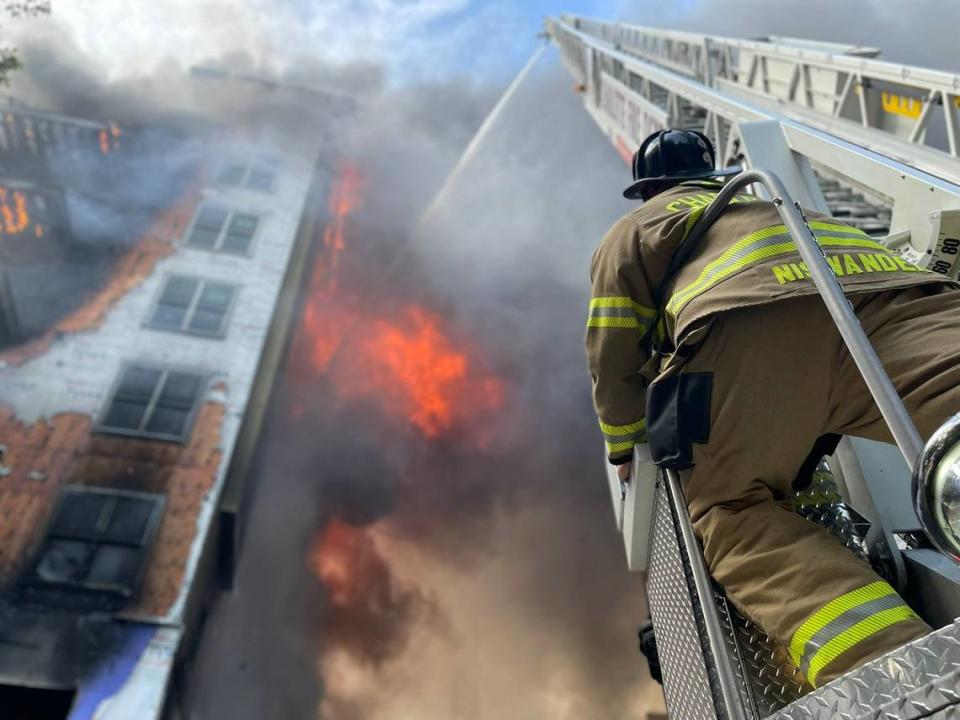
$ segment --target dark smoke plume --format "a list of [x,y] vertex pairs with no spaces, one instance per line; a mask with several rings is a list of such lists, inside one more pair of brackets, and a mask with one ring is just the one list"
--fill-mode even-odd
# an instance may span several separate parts
[[[349,116],[310,95],[296,96],[240,85],[212,98],[207,81],[169,66],[150,76],[104,84],[65,38],[23,46],[27,72],[18,81],[18,92],[39,106],[145,128],[159,126],[184,135],[225,124],[254,127],[266,117],[288,131],[288,143],[303,133],[322,133],[324,173],[335,174],[336,157],[351,157],[368,179],[363,204],[349,219],[339,286],[388,319],[410,302],[435,311],[456,347],[465,347],[478,370],[501,378],[507,393],[500,411],[433,439],[388,415],[374,396],[344,398],[336,386],[336,357],[327,375],[304,368],[295,346],[267,429],[236,588],[218,601],[204,635],[193,675],[175,689],[192,718],[323,717],[330,720],[407,716],[422,718],[640,718],[657,701],[635,647],[634,627],[646,615],[640,582],[625,572],[622,548],[614,531],[581,347],[589,258],[603,232],[627,207],[618,194],[626,173],[619,159],[588,118],[552,50],[494,131],[483,153],[451,192],[449,203],[425,230],[416,221],[496,97],[497,89],[465,82],[388,88],[377,66],[302,65],[290,81],[352,93],[356,105]],[[341,527],[349,589],[316,568],[317,548]],[[270,73],[248,56],[213,57],[206,65],[254,74]]]

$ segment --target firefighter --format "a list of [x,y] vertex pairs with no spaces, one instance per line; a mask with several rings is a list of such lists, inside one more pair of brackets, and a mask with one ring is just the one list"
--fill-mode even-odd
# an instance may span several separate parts
[[[787,497],[804,479],[796,474],[819,439],[843,434],[889,442],[893,440],[773,204],[739,193],[678,269],[667,270],[678,246],[723,185],[719,178],[739,169],[716,170],[713,147],[704,134],[666,129],[647,137],[633,158],[633,182],[623,194],[644,203],[614,224],[593,256],[586,342],[595,405],[609,457],[622,479],[628,479],[633,446],[646,442],[656,463],[679,470],[691,519],[712,575],[741,613],[790,650],[791,657],[815,688],[875,657],[931,631],[890,586],[821,527],[791,512]],[[926,438],[960,407],[960,295],[954,282],[910,264],[857,229],[838,220],[808,212],[811,228],[921,434]]]

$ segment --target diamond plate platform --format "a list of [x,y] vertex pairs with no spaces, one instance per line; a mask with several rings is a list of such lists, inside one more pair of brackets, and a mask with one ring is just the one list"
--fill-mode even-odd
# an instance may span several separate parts
[[911,720],[930,717],[959,717],[957,707],[960,702],[960,623],[954,623],[875,660],[809,694],[773,715],[770,720],[820,720],[836,718],[841,720],[892,719]]
[[712,720],[718,719],[704,655],[690,587],[688,581],[669,501],[662,480],[658,480],[651,531],[650,568],[647,581],[647,592],[664,682],[664,693],[669,714],[675,718]]
[[[671,717],[686,720],[724,718],[716,700],[715,654],[725,652],[733,667],[744,716],[753,720],[824,720],[837,717],[841,720],[939,718],[960,718],[960,621],[870,663],[814,692],[791,662],[786,651],[729,606],[719,586],[713,587],[724,639],[723,648],[708,648],[703,631],[703,614],[696,601],[689,561],[685,556],[668,496],[658,481],[654,513],[648,593],[664,675],[664,690]],[[866,559],[863,538],[868,526],[856,518],[842,502],[830,472],[820,468],[810,487],[790,499],[796,512],[828,528],[849,550]]]

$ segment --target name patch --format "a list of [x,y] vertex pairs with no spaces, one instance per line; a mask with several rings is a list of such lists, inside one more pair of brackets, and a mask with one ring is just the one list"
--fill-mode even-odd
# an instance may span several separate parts
[[[907,272],[922,272],[923,269],[904,260],[899,256],[886,253],[863,253],[849,254],[845,253],[826,257],[827,261],[836,276],[841,277],[866,273]],[[772,268],[772,272],[780,285],[811,278],[810,272],[805,262],[776,265]]]

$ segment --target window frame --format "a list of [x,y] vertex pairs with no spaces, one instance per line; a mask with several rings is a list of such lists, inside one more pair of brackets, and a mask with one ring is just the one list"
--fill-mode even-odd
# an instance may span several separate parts
[[[221,339],[225,338],[236,304],[236,300],[242,286],[235,283],[193,275],[168,272],[163,275],[163,280],[152,301],[148,315],[143,323],[143,327],[152,330],[212,339]],[[168,285],[172,279],[179,279],[197,281],[198,285],[179,329],[171,327],[155,324],[154,319]],[[208,283],[226,286],[230,289],[230,298],[224,313],[221,325],[217,332],[208,332],[190,329],[188,324],[192,319],[203,292]]]
[[[134,360],[127,360],[122,362],[106,401],[101,409],[93,429],[95,433],[177,443],[183,445],[187,444],[191,436],[198,412],[209,389],[210,373],[196,369],[168,364]],[[150,399],[145,407],[140,427],[145,428],[155,409],[161,393],[160,388],[165,388],[167,379],[170,373],[175,372],[197,376],[200,380],[199,389],[193,401],[181,434],[177,436],[170,434],[105,425],[105,421],[109,414],[128,368],[137,367],[161,371],[161,377],[153,389]]]
[[[238,159],[234,157],[229,157],[220,163],[214,177],[214,184],[220,187],[240,190],[257,193],[274,194],[277,190],[279,171],[281,164],[280,157],[269,153],[255,153],[252,159]],[[270,181],[269,187],[265,188],[252,187],[248,184],[255,168],[260,168],[272,164],[273,171]],[[236,185],[219,180],[221,175],[229,165],[243,166],[243,172],[240,180]]]
[[[26,577],[26,584],[33,589],[51,591],[60,591],[64,590],[129,599],[135,595],[142,581],[163,515],[166,509],[166,497],[161,494],[140,492],[109,487],[68,484],[62,487],[52,510],[48,518]],[[38,568],[52,542],[57,540],[84,543],[93,547],[91,560],[99,548],[106,546],[130,548],[139,550],[136,569],[127,587],[117,584],[109,585],[80,581],[59,582],[42,579],[38,574]],[[56,533],[54,529],[64,507],[70,498],[80,495],[106,495],[115,500],[125,498],[150,502],[153,506],[139,542],[108,537],[105,529],[93,534],[77,532],[73,534]],[[92,564],[85,569],[89,575]],[[115,510],[111,509],[110,521]]]
[[[260,212],[240,209],[226,203],[221,203],[214,199],[205,199],[197,208],[180,244],[184,247],[192,250],[231,257],[251,257],[262,228],[265,215]],[[190,242],[203,209],[208,205],[221,208],[227,212],[227,216],[220,228],[214,247],[208,248],[197,245]],[[257,223],[246,249],[241,253],[223,249],[223,242],[234,215],[239,213],[256,217]]]

